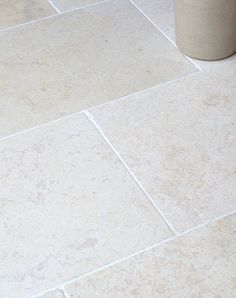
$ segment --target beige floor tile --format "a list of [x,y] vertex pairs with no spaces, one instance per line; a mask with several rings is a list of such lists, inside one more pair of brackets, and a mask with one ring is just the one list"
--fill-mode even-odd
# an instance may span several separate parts
[[97,3],[104,2],[104,0],[52,0],[53,4],[62,12],[67,11],[74,9],[75,9]]
[[52,291],[46,294],[40,296],[34,297],[37,298],[67,298],[63,295],[62,291],[56,290],[57,291]]
[[236,273],[236,216],[234,215],[203,228],[199,230],[178,238],[162,246],[146,252],[136,257],[92,275],[89,277],[73,283],[66,287],[71,298],[88,298],[92,297],[111,298],[131,297],[150,298],[187,298],[191,297],[195,298],[199,297],[204,298],[231,298],[236,296],[236,289],[235,285]]
[[[174,0],[131,0],[151,21],[171,40],[175,43],[175,25],[174,4]],[[216,65],[220,65],[223,63],[231,61],[236,59],[236,54],[228,58],[216,61],[207,61],[192,59],[193,63],[202,69],[208,69]]]
[[150,205],[148,200],[138,188],[130,176],[105,143],[103,139],[85,117],[81,115],[55,123],[0,142],[0,159],[1,163],[0,172],[0,237],[1,241],[0,270],[1,281],[0,286],[0,293],[4,293],[4,298],[13,298],[26,297],[42,292],[70,279],[76,277],[136,251],[170,236],[170,232],[155,209]]
[[206,70],[210,69],[216,66],[220,66],[219,67],[225,63],[230,63],[234,61],[236,61],[236,54],[233,55],[227,58],[215,61],[205,61],[191,58],[192,62],[203,70],[205,69]]
[[52,15],[57,13],[52,7],[47,0],[15,0],[11,1],[7,0],[0,0],[0,30],[4,29],[24,23]]
[[1,47],[0,52],[0,136],[4,136],[36,125],[110,100],[187,74],[194,71],[192,66],[128,1],[119,0],[109,2],[35,23],[28,26],[0,34]]
[[130,0],[155,24],[156,25],[157,25],[164,34],[173,41],[175,41],[175,27],[174,6],[174,0]]
[[113,102],[91,110],[96,120],[108,138],[118,151],[139,180],[177,230],[181,231],[232,211],[236,208],[236,122],[236,80],[236,61],[216,68],[211,72],[201,72],[180,80]]

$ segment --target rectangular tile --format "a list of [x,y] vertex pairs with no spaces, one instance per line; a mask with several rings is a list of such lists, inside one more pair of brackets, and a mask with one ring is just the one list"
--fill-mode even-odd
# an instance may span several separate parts
[[24,23],[38,19],[46,17],[50,15],[56,14],[56,12],[52,7],[47,0],[15,0],[11,1],[7,0],[0,0],[0,30],[4,29]]
[[[163,32],[169,39],[175,42],[175,21],[174,4],[174,0],[131,0],[137,7],[139,9]],[[225,59],[220,60],[216,61],[205,61],[191,58],[192,61],[199,67],[203,69],[208,69],[216,65],[220,65],[223,63],[232,61],[236,59],[236,54],[232,56]]]
[[104,0],[52,0],[53,3],[60,11],[65,12],[63,11],[68,11],[73,9],[77,9],[86,6],[91,5],[97,3],[104,2]]
[[70,298],[101,297],[105,298],[116,297],[129,297],[144,298],[142,297],[154,298],[158,297],[165,298],[187,298],[191,297],[212,298],[218,297],[231,298],[236,296],[235,280],[236,278],[236,215],[226,218],[182,237],[128,260],[73,283],[66,287]]
[[171,232],[136,184],[93,126],[86,117],[82,115],[54,123],[8,139],[0,142],[0,158],[1,162],[0,173],[0,237],[1,241],[0,268],[1,281],[0,286],[0,293],[6,298],[28,297],[42,292],[68,280],[81,275],[161,240],[171,236]]
[[119,97],[184,75],[195,71],[188,61],[127,1],[120,0],[105,3],[74,12],[55,17],[0,34],[1,47],[0,52],[0,137],[58,118]]
[[167,218],[177,230],[182,231],[232,211],[236,208],[236,153],[236,80],[236,62],[232,62],[208,72],[202,72],[174,82],[113,102],[91,110],[91,112],[106,135],[144,187],[164,213]]

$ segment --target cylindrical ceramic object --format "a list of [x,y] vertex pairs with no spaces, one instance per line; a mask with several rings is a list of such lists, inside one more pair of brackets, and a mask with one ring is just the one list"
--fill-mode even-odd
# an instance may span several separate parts
[[236,0],[175,0],[176,30],[176,42],[181,51],[188,56],[199,59],[206,60],[218,60],[230,56],[236,52]]

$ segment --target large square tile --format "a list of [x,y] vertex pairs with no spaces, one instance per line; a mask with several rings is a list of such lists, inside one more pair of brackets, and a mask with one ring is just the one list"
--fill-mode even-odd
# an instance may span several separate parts
[[129,259],[118,265],[116,265],[73,283],[66,287],[70,298],[108,298],[113,297],[158,298],[187,298],[191,297],[212,298],[220,297],[231,298],[236,296],[235,280],[236,276],[236,215],[225,218],[215,223],[156,248],[148,251],[134,258]]
[[57,13],[52,7],[47,0],[10,0],[12,1],[6,0],[0,0],[0,30],[4,29],[24,23],[52,15]]
[[208,72],[202,72],[156,88],[92,109],[91,112],[108,138],[157,204],[162,210],[167,218],[178,231],[182,231],[232,211],[236,209],[236,100],[236,80],[236,62],[232,62]]
[[194,71],[192,66],[138,11],[129,1],[119,0],[105,3],[74,12],[58,16],[7,32],[1,32],[0,37],[1,44],[0,55],[0,136],[4,136],[87,108],[113,99],[187,74]]
[[90,122],[83,116],[79,116],[54,123],[8,139],[0,142],[0,158],[1,162],[0,173],[0,237],[1,241],[0,256],[0,274],[1,278],[0,289],[1,296],[5,298],[22,298],[42,292],[59,284],[111,262],[170,236],[171,232],[139,188]]

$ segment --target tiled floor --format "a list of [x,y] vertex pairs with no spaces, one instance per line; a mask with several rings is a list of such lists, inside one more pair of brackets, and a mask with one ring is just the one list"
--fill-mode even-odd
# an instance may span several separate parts
[[100,0],[1,1],[0,22],[0,162],[0,298],[18,298],[143,297],[148,298],[177,297],[231,298],[236,296],[236,117],[236,56],[217,62],[194,61],[183,56],[174,44],[173,2],[169,0]]
[[[61,117],[140,90],[177,78],[184,76],[195,71],[190,62],[186,59],[170,44],[168,40],[149,23],[129,1],[123,0],[114,0],[105,3],[44,20],[22,27],[0,33],[1,42],[0,55],[0,75],[2,79],[0,83],[0,102],[7,102],[7,105],[1,105],[0,113],[4,115],[0,120],[0,136],[5,136]],[[14,51],[11,49],[14,44]]]
[[52,0],[53,3],[57,9],[58,10],[61,12],[63,12],[67,11],[84,7],[94,4],[105,2],[107,0]]
[[119,153],[124,161],[139,180],[172,225],[179,232],[186,230],[230,211],[236,209],[236,130],[234,125],[236,118],[236,104],[235,99],[236,89],[236,66],[236,61],[209,72],[199,72],[195,74],[163,86],[156,87],[152,89],[94,109],[90,111],[102,130]]
[[[174,11],[174,0],[130,0],[136,7],[138,9],[152,22],[154,26],[156,26],[175,46],[175,29],[174,22],[175,24]],[[210,62],[193,59],[189,59],[195,64],[195,66],[200,69],[206,69],[211,67],[215,65],[220,65],[226,61],[231,61],[236,59],[236,54],[229,57],[229,58],[217,61],[212,61]]]
[[12,27],[28,22],[32,21],[52,15],[56,14],[55,10],[50,3],[46,0],[10,0],[12,1],[6,0],[0,0],[0,31],[7,28]]
[[203,297],[235,297],[236,292],[235,285],[235,234],[236,216],[234,215],[218,221],[218,222],[205,227],[190,234],[179,237],[174,240],[144,252],[119,264],[117,264],[81,280],[67,285],[65,289],[69,292],[69,297],[83,298],[88,297],[102,297],[106,298],[115,297]]

